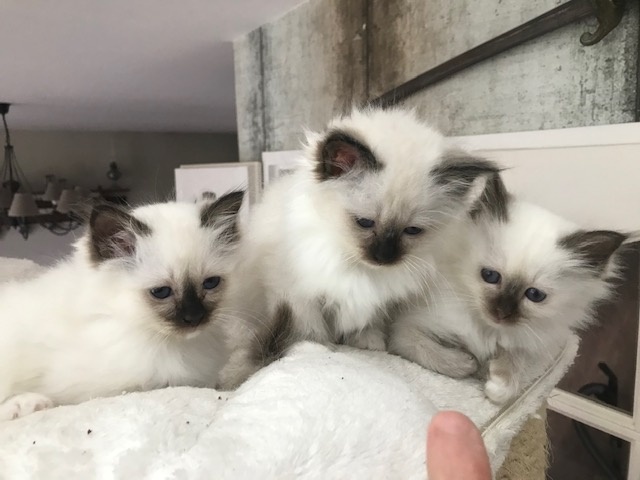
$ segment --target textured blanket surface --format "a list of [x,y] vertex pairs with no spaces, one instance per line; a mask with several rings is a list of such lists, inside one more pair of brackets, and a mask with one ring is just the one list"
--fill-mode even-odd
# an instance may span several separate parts
[[541,377],[518,399],[504,407],[493,406],[485,397],[478,379],[454,380],[425,370],[416,365],[389,354],[340,347],[335,351],[310,342],[298,345],[290,355],[262,370],[235,392],[179,387],[91,400],[80,405],[59,407],[0,424],[0,479],[140,479],[195,479],[378,478],[426,479],[425,448],[426,426],[437,409],[456,409],[468,415],[482,430],[495,472],[504,459],[511,440],[529,416],[535,413],[574,359],[578,339],[573,339],[552,365],[540,366]]

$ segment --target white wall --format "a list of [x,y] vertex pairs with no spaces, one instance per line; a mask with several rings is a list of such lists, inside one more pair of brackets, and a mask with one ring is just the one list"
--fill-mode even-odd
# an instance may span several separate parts
[[[236,134],[139,133],[40,131],[12,131],[11,135],[18,162],[35,191],[44,189],[44,176],[49,173],[68,179],[69,184],[95,188],[99,185],[105,188],[112,186],[106,175],[110,161],[116,161],[123,175],[117,185],[131,189],[128,198],[131,204],[169,199],[173,195],[174,183],[173,170],[181,164],[194,163],[229,162],[238,161]],[[65,236],[59,237],[40,227],[34,227],[28,240],[24,240],[15,230],[0,232],[0,256],[27,258],[43,264],[51,264],[71,250],[71,242],[82,233],[82,228]]]

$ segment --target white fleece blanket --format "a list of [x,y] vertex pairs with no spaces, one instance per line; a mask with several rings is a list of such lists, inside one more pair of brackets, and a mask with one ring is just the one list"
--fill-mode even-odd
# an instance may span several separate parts
[[481,429],[495,471],[503,462],[511,440],[529,416],[535,413],[574,359],[578,343],[575,337],[551,365],[541,367],[542,376],[516,401],[501,409],[485,399],[480,380],[454,380],[425,370],[418,366],[391,355],[340,347],[336,352],[313,343],[299,344],[289,356],[260,371],[235,392],[226,393],[213,390],[181,387],[93,400],[76,406],[64,406],[0,424],[0,479],[180,479],[387,478],[426,479],[425,450],[426,427],[437,409],[456,409],[468,415]]

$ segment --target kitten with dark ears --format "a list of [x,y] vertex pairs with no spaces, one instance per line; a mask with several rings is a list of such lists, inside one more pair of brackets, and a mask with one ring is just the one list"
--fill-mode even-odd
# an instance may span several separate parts
[[389,316],[390,308],[421,288],[419,264],[427,263],[431,249],[443,226],[466,214],[482,192],[487,177],[498,170],[494,163],[457,151],[449,150],[443,137],[416,118],[412,112],[397,110],[364,110],[333,120],[323,133],[309,135],[301,169],[280,180],[265,192],[264,200],[253,211],[243,243],[237,289],[232,288],[229,309],[236,318],[226,323],[227,338],[234,347],[230,360],[221,373],[221,387],[232,389],[267,362],[281,354],[291,342],[304,339],[328,344],[343,342],[357,347],[381,350],[386,348],[385,320]]
[[0,330],[0,420],[13,419],[53,405],[78,403],[94,397],[116,395],[124,391],[145,390],[172,385],[214,386],[225,355],[223,343],[213,321],[217,317],[235,264],[235,252],[238,241],[236,217],[242,203],[243,192],[233,192],[212,203],[169,203],[148,205],[129,211],[113,205],[96,206],[92,211],[87,232],[75,245],[75,254],[33,280],[0,284]]
[[541,372],[535,365],[548,365],[566,343],[572,331],[585,327],[591,322],[595,305],[611,296],[613,282],[619,274],[620,247],[626,239],[625,235],[612,231],[585,231],[542,208],[508,197],[497,174],[490,184],[482,203],[470,218],[446,232],[436,261],[438,274],[429,278],[428,295],[419,299],[417,306],[399,315],[391,328],[389,351],[435,371],[454,377],[463,377],[475,373],[479,364],[489,366],[484,393],[495,403],[502,404],[515,396]]

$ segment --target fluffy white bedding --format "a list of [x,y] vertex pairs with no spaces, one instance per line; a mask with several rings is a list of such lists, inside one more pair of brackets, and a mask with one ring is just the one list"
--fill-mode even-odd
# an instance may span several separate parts
[[[0,479],[141,478],[165,479],[288,478],[426,478],[424,445],[428,421],[438,408],[464,411],[481,428],[495,470],[503,463],[510,441],[530,415],[536,411],[572,362],[578,346],[574,337],[552,365],[531,366],[543,374],[518,400],[500,409],[485,399],[480,380],[455,380],[436,374],[389,354],[344,348],[333,351],[312,343],[299,344],[290,355],[259,372],[235,392],[227,393],[212,390],[181,387],[93,400],[76,406],[64,406],[0,424]],[[9,271],[34,273],[33,267],[22,263]],[[6,262],[0,261],[0,281],[7,276]]]

